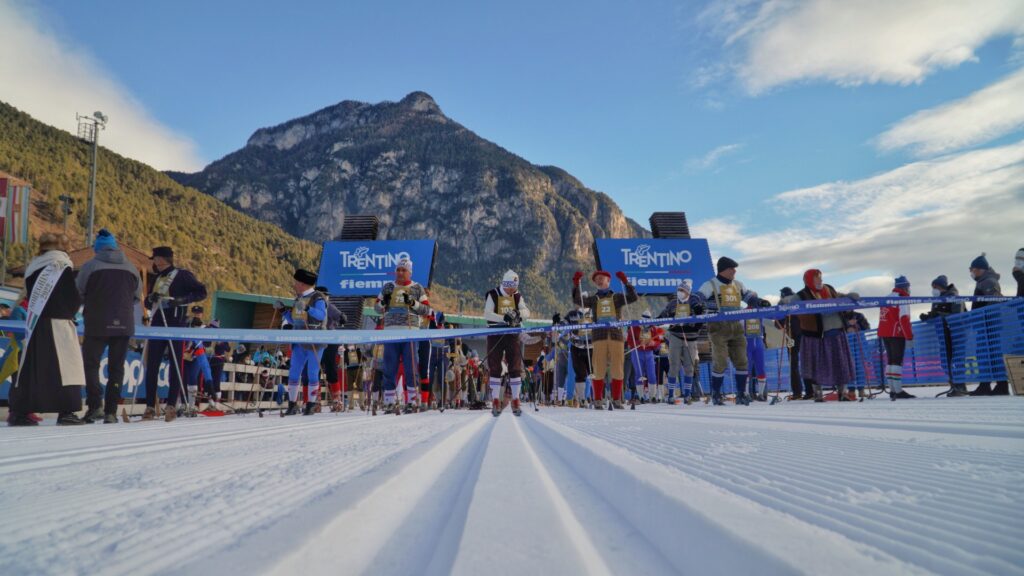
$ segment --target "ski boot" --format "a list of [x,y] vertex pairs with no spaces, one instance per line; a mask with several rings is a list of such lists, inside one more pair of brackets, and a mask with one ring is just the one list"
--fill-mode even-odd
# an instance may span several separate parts
[[287,410],[283,414],[283,416],[290,416],[297,415],[299,412],[298,407],[296,402],[289,401]]
[[59,414],[55,425],[61,426],[68,425],[83,425],[87,423],[86,421],[80,418],[73,412]]
[[104,412],[102,407],[90,409],[80,418],[84,422],[90,424],[95,422],[104,418]]
[[512,411],[515,417],[521,416],[522,412],[519,399],[513,399],[511,402]]
[[619,400],[613,400],[611,404],[612,404],[613,409],[617,410],[621,410],[625,409],[625,407],[623,403]]
[[501,414],[501,404],[500,400],[496,399],[492,399],[492,416],[497,417]]
[[156,409],[153,407],[147,407],[144,412],[141,419],[143,421],[151,421],[156,419],[157,415]]
[[305,417],[319,412],[318,407],[319,409],[319,402],[307,402],[304,408],[302,413]]
[[745,394],[737,393],[735,397],[735,404],[738,406],[742,405],[743,406],[749,406],[751,401],[747,398]]
[[171,406],[167,406],[164,410],[164,416],[165,422],[170,422],[174,421],[177,417],[177,409]]
[[723,400],[722,395],[718,394],[713,394],[711,400],[712,405],[717,406],[724,406],[725,404]]

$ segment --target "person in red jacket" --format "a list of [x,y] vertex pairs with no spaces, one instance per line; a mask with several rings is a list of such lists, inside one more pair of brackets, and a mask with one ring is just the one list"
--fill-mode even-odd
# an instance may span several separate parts
[[[885,376],[886,382],[889,387],[891,400],[911,398],[916,398],[902,389],[902,364],[907,341],[913,340],[913,335],[910,319],[910,305],[905,305],[881,307],[879,323],[878,335],[882,340],[886,351],[887,363]],[[900,276],[895,279],[895,286],[890,297],[910,297],[910,284],[905,276]]]
[[[657,376],[655,370],[655,355],[662,342],[664,330],[656,326],[634,326],[629,328],[627,344],[633,367],[633,381],[631,386],[634,396],[641,395],[643,404],[651,400],[651,387],[657,385]],[[651,311],[644,311],[641,317],[645,320],[652,318]],[[655,388],[655,398],[657,393]]]

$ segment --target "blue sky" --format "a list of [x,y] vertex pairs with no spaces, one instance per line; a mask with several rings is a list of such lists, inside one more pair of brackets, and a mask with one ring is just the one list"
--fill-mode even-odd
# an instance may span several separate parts
[[[616,200],[627,214],[642,223],[655,210],[686,210],[697,229],[712,239],[712,251],[749,259],[751,283],[766,292],[800,277],[789,268],[822,267],[837,284],[877,293],[894,273],[907,273],[923,290],[936,273],[964,276],[969,253],[992,252],[1005,272],[1024,239],[1019,232],[973,234],[963,214],[990,204],[1006,207],[987,227],[1024,223],[1020,147],[1022,125],[1023,89],[1024,7],[1011,0],[952,1],[840,2],[836,0],[672,2],[661,1],[511,2],[171,2],[0,0],[0,18],[29,36],[21,46],[43,46],[59,53],[52,61],[1,63],[7,69],[21,65],[40,80],[15,94],[0,86],[0,97],[57,126],[74,129],[74,112],[102,108],[113,119],[104,137],[114,149],[166,169],[195,169],[242,146],[251,132],[344,100],[397,100],[415,89],[431,93],[448,116],[534,163],[558,165]],[[860,245],[899,246],[899,228],[915,231],[903,240],[919,256],[876,254]],[[924,256],[940,245],[951,263]],[[52,90],[71,94],[53,102],[39,96]],[[970,97],[1002,82],[995,94]],[[932,187],[940,171],[948,188]],[[949,193],[957,201],[926,201]]]

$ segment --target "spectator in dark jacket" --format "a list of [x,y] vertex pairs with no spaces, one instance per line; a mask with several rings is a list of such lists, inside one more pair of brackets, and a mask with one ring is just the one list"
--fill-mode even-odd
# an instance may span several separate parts
[[[125,257],[114,236],[105,229],[101,229],[94,243],[95,257],[82,265],[76,280],[76,286],[83,299],[83,311],[85,332],[82,349],[86,380],[87,405],[88,409],[83,419],[88,423],[101,419],[106,423],[117,423],[116,413],[124,377],[124,370],[129,341],[134,334],[135,308],[141,300],[141,279],[138,271]],[[108,379],[104,399],[99,380],[100,364],[104,349],[108,349]]]
[[[151,326],[182,327],[186,325],[188,305],[205,299],[207,295],[206,287],[188,270],[175,267],[173,249],[164,246],[154,248],[151,257],[155,274],[154,284],[146,298],[146,305],[151,311]],[[173,364],[169,372],[169,387],[165,420],[169,422],[175,418],[177,401],[182,391],[181,375],[178,362],[182,361],[184,350],[182,341],[151,340],[148,346],[145,373],[147,400],[147,407],[143,420],[156,418],[155,408],[157,403],[158,371],[165,354],[169,356]]]
[[[799,357],[802,332],[799,326],[799,318],[794,314],[775,321],[775,327],[784,332],[786,337],[789,354],[790,382],[791,394],[787,400],[810,400],[814,398],[812,387],[808,385],[805,390],[800,372]],[[780,292],[780,302],[785,302],[796,297],[791,287],[783,287]]]
[[[991,268],[984,254],[974,259],[970,266],[970,273],[976,284],[974,296],[1002,296],[1001,289],[999,282],[1000,275]],[[999,381],[993,390],[990,382],[981,382],[975,390],[970,393],[971,396],[1000,395],[1008,395],[1008,381]],[[977,310],[992,304],[992,302],[974,302],[971,310]]]
[[[960,303],[938,303],[933,303],[930,311],[919,316],[921,320],[927,322],[938,321],[942,322],[944,338],[944,353],[941,359],[948,375],[952,364],[952,353],[953,347],[951,330],[945,318],[951,315],[960,313],[964,311],[964,305]],[[934,279],[931,285],[933,297],[955,297],[960,295],[955,285],[948,282],[948,278],[943,274]],[[968,392],[964,383],[954,383],[950,377],[950,386],[949,397],[967,396]]]

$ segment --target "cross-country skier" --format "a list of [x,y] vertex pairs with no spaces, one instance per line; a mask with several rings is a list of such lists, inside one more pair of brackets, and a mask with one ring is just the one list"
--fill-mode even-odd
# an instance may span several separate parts
[[[512,412],[518,417],[521,413],[519,396],[521,392],[523,363],[522,358],[522,347],[518,333],[517,334],[489,335],[487,339],[489,382],[492,394],[492,413],[496,416],[501,412],[501,379],[503,358],[507,366],[512,396]],[[499,286],[486,292],[483,317],[490,327],[520,327],[523,320],[529,318],[530,312],[519,290],[519,275],[509,269],[504,275]]]
[[[295,298],[293,305],[283,313],[283,327],[289,327],[294,330],[315,330],[324,329],[328,314],[326,298],[324,294],[315,290],[317,275],[307,270],[297,269],[293,276],[293,287]],[[307,398],[303,414],[308,415],[312,414],[317,404],[319,393],[320,361],[324,349],[324,345],[311,345],[293,344],[288,383],[289,405],[285,415],[295,415],[297,411],[297,398],[304,372],[308,380]],[[274,304],[277,309],[284,308],[284,304],[279,301]]]
[[[404,257],[397,263],[395,271],[395,282],[386,282],[376,300],[375,308],[378,313],[383,315],[383,328],[388,329],[399,329],[410,330],[419,329],[421,316],[429,315],[431,311],[426,291],[423,286],[412,280],[413,261]],[[383,381],[385,410],[398,412],[396,393],[397,370],[400,362],[403,368],[403,381],[406,387],[411,387],[408,409],[413,410],[418,407],[416,388],[416,346],[411,342],[392,342],[383,345]]]
[[[612,406],[617,409],[622,409],[625,346],[622,330],[616,327],[595,327],[592,332],[593,354],[592,358],[593,380],[593,395],[595,408],[600,409],[604,407],[603,397],[605,385],[605,378],[610,372],[612,391]],[[623,271],[617,272],[616,276],[625,287],[624,293],[616,293],[610,289],[611,273],[600,269],[592,274],[591,280],[597,289],[596,294],[586,294],[581,291],[582,271],[577,271],[573,278],[573,297],[574,303],[593,310],[596,322],[613,322],[621,319],[621,310],[627,304],[636,302],[639,296]]]
[[765,355],[765,334],[762,319],[758,318],[744,319],[744,329],[747,343],[748,369],[753,372],[753,377],[749,379],[749,398],[758,401],[767,401]]
[[[667,378],[668,394],[668,402],[675,403],[674,397],[679,388],[679,375],[682,368],[682,400],[687,404],[691,404],[691,395],[694,379],[694,359],[697,353],[696,339],[703,325],[697,323],[671,324],[666,336],[669,347],[669,374]],[[677,286],[676,295],[667,304],[663,311],[659,314],[659,318],[686,318],[704,313],[704,306],[696,295],[692,294],[692,280],[686,278]]]
[[[739,321],[713,322],[709,329],[712,352],[712,369],[711,378],[712,398],[714,405],[724,405],[722,391],[726,369],[731,359],[734,368],[736,384],[736,404],[750,405],[745,393],[748,367],[743,323]],[[744,302],[753,307],[766,306],[771,304],[765,300],[760,299],[756,293],[745,288],[742,283],[735,279],[737,262],[727,257],[720,257],[716,264],[717,275],[703,284],[697,294],[698,298],[709,312],[722,312],[739,310]]]
[[[632,352],[630,357],[633,368],[633,375],[632,388],[634,396],[639,395],[643,404],[651,400],[651,388],[656,389],[657,377],[656,373],[655,354],[662,342],[664,330],[656,326],[632,326],[628,331],[627,346]],[[652,318],[651,311],[643,311],[642,319],[647,320]]]
[[[154,277],[152,286],[145,300],[146,305],[150,312],[150,326],[186,327],[188,304],[204,300],[207,296],[206,287],[189,271],[175,266],[173,248],[162,246],[153,248],[151,258]],[[182,385],[180,369],[183,356],[183,341],[150,340],[147,346],[145,376],[146,383],[147,407],[142,419],[151,420],[155,418],[156,412],[159,369],[165,355],[176,365],[169,366],[168,375],[170,383],[165,410],[165,421],[170,422],[176,418],[176,406]]]

